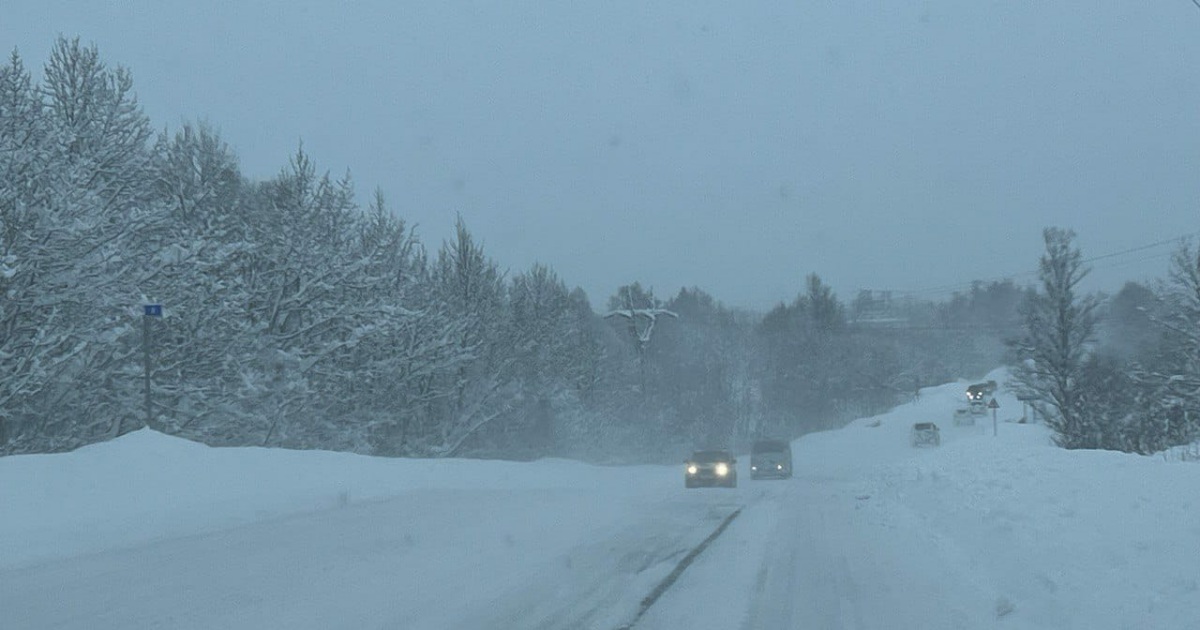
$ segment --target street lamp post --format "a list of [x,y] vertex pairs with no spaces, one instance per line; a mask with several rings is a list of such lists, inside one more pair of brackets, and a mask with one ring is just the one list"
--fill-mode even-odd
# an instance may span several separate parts
[[153,427],[153,417],[151,393],[151,361],[152,351],[151,318],[162,318],[162,304],[144,304],[143,329],[144,378],[144,390],[145,422],[147,427]]

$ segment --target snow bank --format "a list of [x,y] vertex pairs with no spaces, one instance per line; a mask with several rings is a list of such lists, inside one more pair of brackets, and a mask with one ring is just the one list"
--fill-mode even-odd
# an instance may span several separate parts
[[[990,417],[973,427],[954,427],[950,415],[963,398],[964,382],[925,391],[920,400],[879,418],[861,420],[844,430],[800,441],[799,449],[819,446],[822,453],[843,453],[844,460],[821,464],[855,478],[874,523],[903,541],[926,541],[941,551],[946,572],[967,573],[994,598],[997,615],[1011,628],[1184,628],[1200,624],[1200,467],[1167,459],[1103,451],[1068,451],[1052,445],[1050,433],[1043,425],[1016,424],[1021,404],[1003,390],[1003,371],[988,376],[1001,382],[998,435],[994,436]],[[909,449],[904,433],[917,421],[938,421],[944,441],[941,449]]]
[[738,491],[683,491],[681,467],[600,467],[558,460],[525,463],[467,460],[396,460],[326,452],[208,447],[145,431],[71,453],[0,459],[0,628],[108,629],[167,627],[181,630],[215,628],[392,628],[441,630],[446,628],[613,627],[632,616],[645,593],[737,505]]
[[143,429],[109,442],[87,446],[71,453],[0,457],[0,569],[163,539],[228,528],[269,519],[402,495],[417,490],[532,488],[551,489],[586,488],[595,493],[646,476],[638,467],[607,468],[560,460],[525,463],[471,460],[421,460],[376,458],[344,453],[254,448],[214,448]]
[[[647,630],[682,628],[763,627],[964,629],[1174,629],[1200,627],[1200,468],[1193,464],[1112,452],[1068,451],[1053,446],[1045,426],[1018,423],[1022,407],[1004,388],[1004,371],[985,377],[999,382],[996,436],[990,415],[973,426],[953,426],[954,410],[965,402],[966,381],[923,390],[919,399],[877,417],[858,420],[843,429],[806,436],[792,444],[797,468],[794,483],[761,487],[775,496],[748,507],[730,532],[715,544],[639,624]],[[908,441],[913,423],[933,421],[941,427],[941,448],[912,448]]]

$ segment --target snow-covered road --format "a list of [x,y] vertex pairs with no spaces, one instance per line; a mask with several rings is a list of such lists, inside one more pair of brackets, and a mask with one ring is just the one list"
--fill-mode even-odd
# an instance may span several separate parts
[[[753,502],[743,511],[737,523],[700,558],[661,601],[646,614],[637,627],[645,629],[700,628],[820,628],[824,629],[897,628],[990,628],[986,595],[973,588],[968,575],[954,575],[955,565],[947,562],[942,552],[923,538],[896,541],[897,531],[883,528],[867,516],[866,504],[872,500],[854,482],[819,481],[802,476],[766,493],[765,500]],[[695,602],[711,602],[700,608]]]
[[[794,444],[796,475],[792,480],[751,482],[743,458],[741,488],[685,490],[677,467],[597,467],[559,460],[530,463],[382,460],[340,454],[209,448],[145,432],[65,455],[4,458],[0,465],[0,629],[139,628],[616,629],[631,623],[638,629],[1175,628],[1200,627],[1200,526],[1195,518],[1200,486],[1196,465],[1113,453],[1068,452],[1050,446],[1043,427],[1002,423],[996,438],[989,423],[953,428],[949,419],[964,390],[961,383],[924,391],[919,401],[837,431],[807,436]],[[738,516],[639,618],[642,601],[696,545],[738,509]],[[939,449],[912,449],[906,440],[913,421],[941,423],[945,442]],[[1002,420],[1018,415],[1015,402],[1001,395]]]
[[670,565],[722,512],[721,506],[704,501],[643,502],[637,497],[588,497],[574,491],[441,490],[329,510],[0,572],[0,617],[3,628],[366,628],[615,627]]
[[6,518],[0,520],[0,628],[126,629],[131,628],[613,628],[634,617],[642,598],[700,541],[740,505],[737,492],[683,492],[681,472],[673,467],[594,467],[559,460],[525,464],[469,461],[402,461],[255,449],[212,449],[145,432],[68,455],[9,458],[0,469],[15,484],[0,494]]

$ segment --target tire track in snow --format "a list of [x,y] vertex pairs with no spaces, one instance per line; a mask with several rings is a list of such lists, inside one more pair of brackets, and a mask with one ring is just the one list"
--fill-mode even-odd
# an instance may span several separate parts
[[671,588],[683,573],[707,547],[721,535],[741,512],[743,508],[739,507],[727,516],[710,535],[681,559],[672,572],[657,585],[640,603],[638,612],[630,622],[618,628],[618,630],[631,630],[660,597]]

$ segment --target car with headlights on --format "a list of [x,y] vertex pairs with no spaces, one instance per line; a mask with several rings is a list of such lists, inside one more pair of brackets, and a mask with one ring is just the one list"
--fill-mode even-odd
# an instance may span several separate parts
[[733,488],[737,486],[737,480],[736,459],[730,451],[726,450],[696,450],[685,463],[685,487],[689,488],[718,486]]
[[792,477],[792,451],[789,443],[783,440],[774,440],[766,439],[757,441],[752,445],[751,458],[751,478],[756,480],[766,478],[787,479]]

